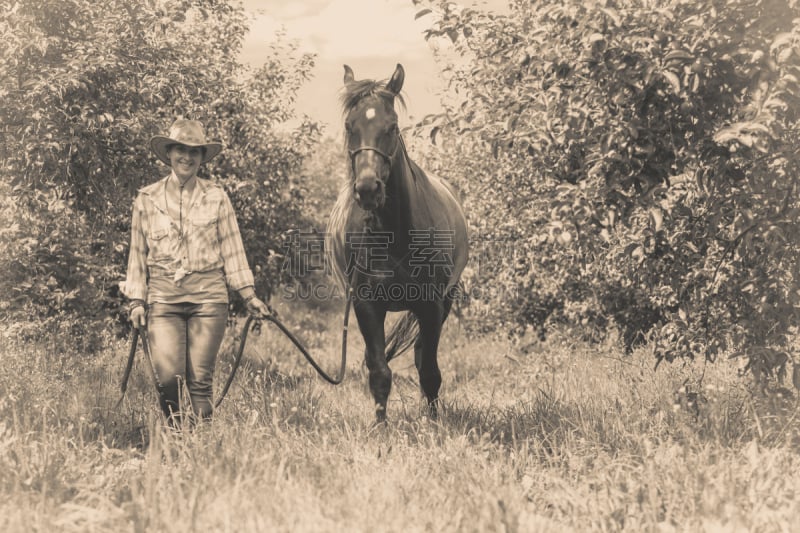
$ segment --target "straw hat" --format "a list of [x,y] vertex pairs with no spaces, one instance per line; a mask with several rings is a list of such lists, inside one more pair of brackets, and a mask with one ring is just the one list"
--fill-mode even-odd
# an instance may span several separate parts
[[168,165],[171,163],[167,153],[170,146],[175,144],[179,144],[194,147],[202,147],[205,149],[202,162],[204,163],[210,160],[219,154],[222,149],[222,144],[218,142],[207,142],[202,124],[198,121],[185,119],[177,119],[172,125],[167,136],[160,135],[154,136],[150,139],[150,148],[161,161]]

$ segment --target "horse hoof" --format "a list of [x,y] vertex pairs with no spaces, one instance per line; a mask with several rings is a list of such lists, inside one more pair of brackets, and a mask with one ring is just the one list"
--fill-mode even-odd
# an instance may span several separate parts
[[438,398],[434,400],[429,402],[428,405],[428,416],[433,420],[437,420],[439,416],[439,405]]
[[382,406],[377,406],[375,413],[375,425],[385,424],[387,420],[386,412],[386,408]]

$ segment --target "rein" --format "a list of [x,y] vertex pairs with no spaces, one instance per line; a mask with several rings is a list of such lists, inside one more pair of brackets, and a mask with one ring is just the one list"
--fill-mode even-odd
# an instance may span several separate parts
[[[337,377],[332,377],[325,372],[299,340],[277,317],[271,314],[262,319],[272,322],[297,348],[309,363],[324,380],[333,385],[338,385],[343,381],[346,367],[346,345],[351,301],[350,294],[348,294],[343,322],[341,360],[340,366]],[[245,322],[241,340],[236,354],[231,372],[226,383],[215,404],[215,408],[219,406],[225,397],[233,381],[241,361],[248,334],[251,328],[252,323],[255,318],[251,314]]]
[[134,328],[133,331],[131,344],[126,365],[120,387],[121,391],[121,395],[115,407],[118,408],[124,398],[126,392],[129,379],[132,370],[139,339],[141,336],[142,346],[145,356],[148,361],[151,373],[152,380],[159,395],[162,396],[162,388],[158,378],[149,348],[149,342],[146,330],[141,330],[138,328]]
[[[272,322],[296,347],[309,363],[324,380],[333,385],[341,384],[345,375],[347,338],[350,310],[352,299],[352,287],[348,292],[343,323],[342,334],[341,362],[337,377],[332,377],[323,370],[320,365],[316,362],[302,343],[277,317],[271,314],[262,319]],[[159,394],[161,394],[161,388],[150,353],[146,330],[140,332],[139,328],[134,328],[131,340],[131,344],[126,365],[120,385],[121,395],[114,409],[119,407],[125,395],[130,375],[132,370],[139,339],[141,337],[143,350],[150,366],[153,381]],[[219,407],[226,395],[234,379],[241,362],[248,335],[256,318],[250,314],[245,322],[242,335],[230,374],[221,393],[215,403],[215,408]]]

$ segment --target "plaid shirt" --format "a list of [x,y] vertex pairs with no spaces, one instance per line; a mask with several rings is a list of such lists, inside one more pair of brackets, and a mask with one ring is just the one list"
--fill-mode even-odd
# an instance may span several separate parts
[[131,241],[124,294],[132,299],[146,300],[148,275],[152,275],[155,270],[159,275],[172,276],[177,281],[191,272],[206,272],[222,268],[230,289],[237,290],[254,285],[253,274],[249,267],[234,211],[229,198],[221,186],[197,177],[196,189],[184,218],[184,236],[181,240],[179,227],[168,214],[164,189],[171,175],[140,190],[134,202],[132,218]]

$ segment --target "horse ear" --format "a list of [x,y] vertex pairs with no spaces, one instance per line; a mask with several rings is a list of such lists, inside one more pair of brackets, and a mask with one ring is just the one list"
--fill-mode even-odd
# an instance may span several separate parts
[[344,83],[347,84],[352,82],[355,80],[353,71],[349,66],[345,64],[344,67]]
[[399,94],[402,88],[404,80],[404,70],[401,64],[398,63],[394,72],[391,78],[387,84],[387,89],[396,95]]

